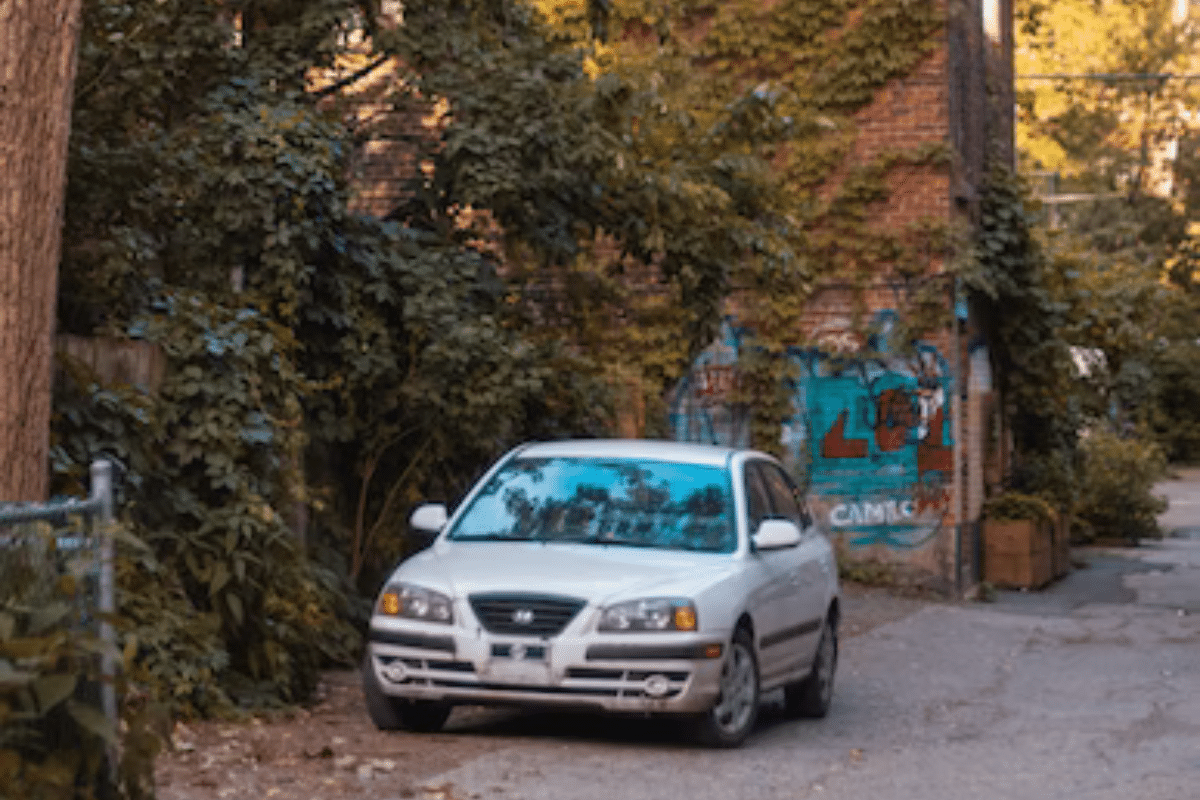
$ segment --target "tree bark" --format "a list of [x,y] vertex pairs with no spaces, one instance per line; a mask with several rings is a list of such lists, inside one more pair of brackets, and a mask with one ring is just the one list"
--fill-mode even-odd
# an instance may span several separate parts
[[0,0],[0,501],[45,499],[48,482],[49,425],[57,271],[60,256],[67,152],[82,0]]

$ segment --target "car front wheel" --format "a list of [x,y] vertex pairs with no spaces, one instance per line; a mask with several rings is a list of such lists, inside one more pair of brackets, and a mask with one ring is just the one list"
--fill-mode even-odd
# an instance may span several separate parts
[[827,715],[832,703],[833,688],[838,656],[837,620],[835,615],[830,614],[825,623],[810,673],[802,680],[785,688],[785,703],[787,711],[795,716],[822,718]]
[[409,730],[417,732],[435,732],[443,727],[452,709],[449,704],[430,701],[416,701],[404,700],[387,695],[382,689],[372,668],[369,654],[363,658],[362,677],[365,702],[370,719],[380,731]]
[[722,670],[720,692],[716,704],[701,717],[697,733],[702,743],[715,747],[730,748],[740,746],[749,735],[757,718],[760,689],[758,669],[751,636],[745,629],[739,629],[734,635]]

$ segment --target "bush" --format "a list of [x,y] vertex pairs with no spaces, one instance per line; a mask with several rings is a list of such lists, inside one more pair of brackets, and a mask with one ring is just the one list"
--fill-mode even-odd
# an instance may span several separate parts
[[[118,654],[96,634],[87,597],[87,557],[62,551],[48,525],[38,523],[22,526],[0,549],[0,797],[36,800],[87,800],[98,797],[127,800],[152,797],[152,761],[162,742],[148,727],[146,709],[121,704],[122,721],[118,729],[102,710],[100,656],[104,652],[115,658]],[[108,758],[119,737],[122,758],[114,771]],[[128,685],[119,679],[116,688],[119,699],[127,696]],[[15,530],[6,527],[1,530],[7,537]]]
[[1109,430],[1097,430],[1085,437],[1081,443],[1084,457],[1076,516],[1085,525],[1084,538],[1118,538],[1134,543],[1140,538],[1156,538],[1162,535],[1155,517],[1166,508],[1166,501],[1151,494],[1154,484],[1166,474],[1167,461],[1162,447],[1153,441],[1141,438],[1124,438]]
[[[115,622],[130,658],[129,675],[152,704],[161,703],[178,716],[221,716],[243,706],[303,702],[315,685],[322,666],[354,663],[361,637],[345,618],[347,601],[334,576],[309,559],[279,513],[288,506],[293,431],[281,411],[286,405],[270,380],[287,366],[264,341],[276,332],[259,316],[184,300],[179,301],[166,338],[172,365],[161,389],[153,395],[127,386],[102,386],[79,365],[66,362],[56,381],[53,463],[56,491],[79,493],[89,462],[98,453],[108,454],[118,467],[117,504],[122,517],[117,565],[120,610]],[[203,379],[188,376],[199,363]]]
[[1032,520],[1051,522],[1056,519],[1056,512],[1049,502],[1038,496],[1009,491],[988,499],[984,504],[982,513],[984,518],[997,521]]
[[119,609],[115,623],[130,658],[127,667],[129,676],[151,703],[163,704],[173,714],[186,718],[229,715],[236,707],[222,685],[230,659],[221,635],[220,616],[214,612],[198,612],[187,597],[177,574],[157,561],[147,547],[129,533],[123,538],[116,563]]
[[1157,351],[1154,365],[1156,401],[1151,410],[1150,419],[1156,435],[1172,462],[1200,464],[1200,341],[1171,342]]

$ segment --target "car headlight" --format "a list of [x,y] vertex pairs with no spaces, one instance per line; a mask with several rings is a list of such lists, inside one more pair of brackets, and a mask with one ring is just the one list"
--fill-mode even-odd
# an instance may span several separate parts
[[377,604],[377,611],[381,614],[436,622],[449,623],[453,621],[452,603],[449,597],[439,592],[410,584],[402,583],[388,585],[381,595]]
[[602,612],[598,627],[599,631],[695,631],[699,625],[695,605],[689,600],[674,598],[646,598],[622,603],[605,608]]

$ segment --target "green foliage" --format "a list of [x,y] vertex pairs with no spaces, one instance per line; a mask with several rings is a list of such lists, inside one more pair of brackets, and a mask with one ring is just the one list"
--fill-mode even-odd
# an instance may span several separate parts
[[1005,170],[994,166],[981,202],[975,267],[963,277],[988,333],[1006,417],[1012,429],[1015,448],[1014,473],[1008,478],[1012,489],[1042,495],[1064,506],[1072,505],[1077,461],[1077,432],[1082,422],[1080,404],[1072,383],[1074,370],[1067,341],[1063,338],[1067,307],[1053,290],[1058,276],[1035,239],[1020,182]]
[[1182,241],[1165,265],[1170,292],[1165,292],[1167,302],[1158,309],[1156,334],[1150,358],[1151,372],[1154,377],[1154,400],[1148,419],[1148,424],[1172,461],[1200,463],[1200,332],[1197,323],[1200,318],[1200,244],[1194,236]]
[[1009,491],[989,498],[983,505],[982,518],[1000,521],[1035,520],[1053,522],[1057,517],[1054,507],[1040,496]]
[[303,366],[307,375],[326,389],[306,396],[306,414],[317,459],[310,459],[310,476],[333,488],[336,514],[328,521],[350,544],[348,569],[352,579],[359,578],[365,565],[372,567],[363,586],[381,577],[379,571],[393,564],[405,545],[405,510],[424,495],[456,496],[488,461],[519,440],[601,431],[605,415],[604,390],[593,377],[594,367],[552,342],[541,342],[513,328],[495,265],[482,255],[445,241],[433,232],[359,219],[344,230],[363,232],[349,243],[340,269],[315,276],[296,330],[305,347]]
[[218,613],[198,611],[183,589],[178,573],[159,562],[148,547],[128,535],[119,551],[116,567],[119,606],[116,624],[130,656],[127,666],[129,680],[156,703],[165,705],[172,713],[184,717],[223,715],[233,711],[234,704],[224,686],[231,659],[221,634],[221,620]]
[[[231,702],[299,701],[306,696],[322,663],[351,661],[359,638],[345,620],[352,608],[345,580],[371,565],[364,587],[402,550],[404,507],[422,493],[455,494],[496,454],[519,439],[599,430],[606,408],[586,365],[559,346],[515,330],[497,268],[446,215],[413,212],[404,224],[361,219],[348,210],[346,179],[354,139],[336,103],[318,103],[307,89],[311,73],[344,51],[362,17],[354,2],[255,3],[232,16],[210,5],[181,2],[88,0],[69,174],[59,328],[76,334],[134,338],[158,346],[167,361],[163,383],[149,391],[103,385],[80,364],[65,364],[56,401],[54,466],[59,486],[78,488],[93,457],[104,452],[122,464],[121,509],[150,550],[132,557],[120,574],[131,597],[122,623],[137,642],[135,668],[149,690],[184,713],[220,713]],[[316,509],[309,540],[318,562],[293,531],[306,507]]]
[[[829,65],[822,68],[815,76],[813,96],[819,106],[825,108],[857,108],[873,100],[875,90],[891,79],[908,74],[937,45],[933,35],[942,29],[945,13],[938,5],[920,0],[877,0],[863,4],[861,21],[836,40],[837,55]],[[793,13],[803,14],[808,10],[797,8]]]
[[144,327],[145,335],[158,336],[176,364],[156,396],[60,379],[57,399],[55,462],[61,467],[60,480],[69,482],[89,447],[119,457],[125,475],[119,503],[129,523],[154,549],[133,549],[117,574],[124,597],[119,625],[137,644],[132,668],[140,683],[180,713],[212,713],[228,707],[227,684],[241,676],[242,694],[262,693],[256,684],[270,684],[272,694],[286,700],[301,700],[315,683],[320,664],[351,659],[358,636],[335,616],[345,604],[316,565],[307,563],[276,508],[286,499],[287,441],[297,435],[295,419],[281,419],[282,408],[272,405],[269,390],[287,367],[268,342],[277,330],[255,313],[224,313],[218,308],[175,296]]
[[[537,3],[565,36],[588,49],[585,65],[593,76],[602,126],[616,146],[615,169],[604,174],[611,197],[598,226],[625,246],[623,254],[654,268],[631,274],[623,260],[588,254],[584,265],[637,280],[658,280],[668,285],[665,302],[692,316],[688,329],[699,333],[681,341],[653,333],[653,326],[678,325],[678,317],[650,313],[627,293],[615,292],[616,318],[632,323],[626,335],[598,337],[600,346],[643,380],[649,405],[679,378],[698,347],[710,343],[717,312],[736,308],[738,321],[757,332],[739,364],[739,398],[754,410],[754,442],[767,449],[777,449],[779,420],[790,413],[785,386],[792,368],[783,352],[796,342],[806,302],[823,280],[847,281],[860,290],[883,271],[896,270],[918,306],[932,270],[930,252],[944,252],[945,231],[932,223],[892,231],[868,222],[889,196],[888,182],[898,170],[938,172],[946,165],[944,147],[884,154],[867,164],[853,164],[854,116],[892,78],[909,74],[938,44],[945,11],[936,4],[889,0],[870,2],[796,0],[767,4],[754,2],[649,4],[636,0],[594,4],[603,20],[581,14],[577,3],[541,0]],[[945,324],[945,284],[941,285],[939,324]]]
[[103,643],[84,617],[88,612],[84,596],[87,567],[79,553],[64,552],[57,547],[56,533],[42,522],[4,531],[17,535],[0,549],[0,796],[36,800],[74,800],[99,797],[143,798],[151,795],[152,759],[159,742],[145,731],[141,716],[126,714],[120,741],[125,752],[119,768],[111,774],[108,755],[119,734],[100,707],[100,655],[119,658],[112,645]]
[[1020,161],[1024,170],[1054,170],[1048,191],[1096,193],[1094,202],[1059,205],[1054,214],[1057,226],[1044,237],[1049,258],[1063,278],[1055,291],[1068,310],[1063,336],[1073,345],[1103,351],[1105,363],[1088,375],[1081,394],[1086,415],[1133,426],[1148,425],[1173,459],[1195,458],[1196,385],[1200,371],[1191,349],[1200,333],[1194,298],[1187,287],[1193,280],[1195,243],[1188,234],[1200,208],[1197,162],[1188,109],[1196,105],[1196,83],[1172,77],[1134,78],[1129,74],[1178,75],[1193,71],[1198,26],[1174,22],[1171,3],[1152,0],[1100,4],[1085,0],[1018,1],[1017,73],[1126,74],[1126,80],[1029,81],[1018,87]]
[[[302,700],[323,660],[345,660],[356,641],[346,625],[356,587],[367,593],[405,548],[405,510],[420,497],[455,498],[497,453],[521,439],[604,433],[613,421],[609,384],[633,382],[652,409],[714,332],[731,288],[749,288],[761,302],[762,351],[773,356],[819,278],[836,273],[860,282],[885,262],[919,285],[946,232],[933,224],[884,233],[867,224],[895,169],[942,169],[945,152],[892,153],[848,173],[834,192],[825,183],[851,152],[853,112],[890,78],[908,73],[937,42],[941,10],[914,0],[824,3],[811,0],[654,8],[627,2],[556,29],[528,5],[512,0],[439,1],[405,6],[403,26],[376,25],[368,3],[330,0],[226,6],[170,0],[87,0],[71,151],[59,314],[64,332],[140,339],[161,348],[167,362],[163,383],[149,391],[102,385],[75,363],[63,370],[57,405],[54,469],[63,485],[78,485],[92,457],[109,452],[124,468],[121,509],[149,550],[130,554],[120,574],[132,597],[124,612],[140,680],[186,713],[219,713],[231,701]],[[316,68],[396,56],[384,102],[414,115],[445,109],[435,129],[407,138],[417,164],[406,194],[383,222],[351,212],[347,179],[358,132],[342,99],[310,91]],[[629,34],[621,48],[594,45],[586,30],[598,23]],[[778,386],[785,359],[765,359],[762,386]],[[635,32],[648,18],[662,39],[648,48]],[[717,20],[703,41],[688,39],[704,14]],[[306,541],[295,535],[309,510]]]
[[1157,439],[1165,449],[1168,457],[1173,462],[1200,464],[1200,341],[1168,340],[1155,349],[1151,370],[1156,390],[1149,423]]
[[1173,459],[1186,460],[1193,449],[1197,382],[1200,378],[1200,363],[1195,360],[1195,343],[1198,333],[1195,296],[1187,287],[1191,271],[1189,252],[1195,245],[1183,233],[1184,217],[1164,200],[1143,197],[1127,201],[1093,203],[1064,216],[1065,227],[1044,233],[1041,240],[1055,279],[1051,289],[1066,309],[1060,335],[1072,345],[1103,355],[1078,381],[1077,388],[1086,417],[1134,427],[1149,426]]
[[1144,437],[1121,437],[1107,428],[1092,430],[1083,440],[1082,447],[1084,457],[1080,483],[1080,495],[1076,510],[1077,519],[1085,525],[1085,538],[1123,539],[1133,544],[1142,538],[1156,538],[1161,535],[1155,516],[1166,509],[1166,501],[1152,494],[1153,485],[1165,476],[1167,463],[1164,452],[1158,444]]
[[[1023,169],[1055,170],[1065,176],[1064,191],[1122,191],[1130,197],[1157,193],[1152,186],[1161,178],[1155,151],[1190,127],[1188,109],[1196,104],[1196,85],[1189,80],[1156,77],[1163,75],[1181,76],[1193,70],[1198,31],[1194,24],[1177,24],[1173,18],[1175,4],[1167,0],[1124,0],[1120,2],[1017,0],[1014,10],[1017,19],[1016,72],[1024,75],[1053,73],[1074,76],[1057,80],[1031,80],[1018,82],[1018,140]],[[1081,77],[1088,74],[1123,75],[1122,79],[1097,80]]]

